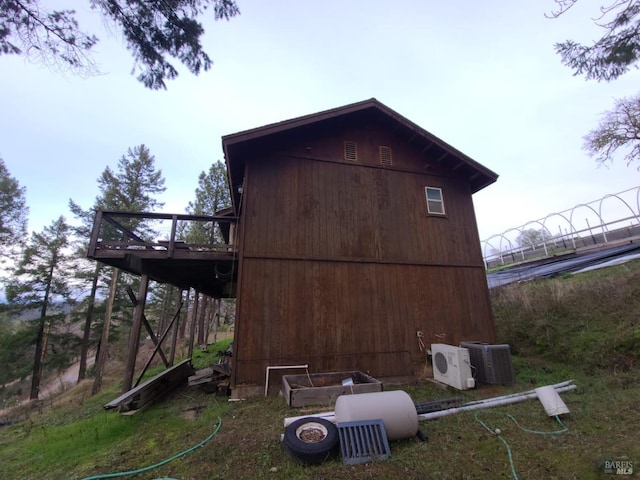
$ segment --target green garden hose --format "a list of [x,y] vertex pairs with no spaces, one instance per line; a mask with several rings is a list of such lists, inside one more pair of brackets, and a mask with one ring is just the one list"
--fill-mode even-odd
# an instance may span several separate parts
[[[518,480],[519,478],[516,471],[510,446],[506,440],[501,435],[501,430],[497,428],[493,429],[477,417],[479,416],[475,412],[474,416],[477,422],[478,422],[488,431],[502,441],[507,449],[508,457],[512,474],[514,480]],[[568,431],[568,429],[563,423],[560,418],[556,414],[555,419],[562,428],[558,430],[550,431],[538,431],[529,429],[521,426],[511,414],[499,412],[493,412],[505,416],[511,420],[523,431],[529,433],[541,435],[555,435],[564,433]]]
[[[202,441],[186,450],[160,462],[152,465],[134,470],[122,472],[97,475],[84,478],[83,480],[93,480],[122,477],[139,474],[164,465],[176,459],[180,458],[197,449],[203,446],[213,438],[219,431],[222,425],[222,419],[218,416],[218,423],[212,434],[211,434]],[[166,480],[176,480],[174,479],[163,479]]]

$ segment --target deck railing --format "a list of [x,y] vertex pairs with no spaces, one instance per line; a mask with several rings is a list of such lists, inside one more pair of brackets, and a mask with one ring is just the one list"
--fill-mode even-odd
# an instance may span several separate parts
[[237,218],[228,216],[210,216],[183,214],[168,214],[160,213],[108,211],[98,210],[96,213],[87,256],[94,259],[102,251],[108,250],[112,251],[123,250],[130,251],[151,250],[165,253],[170,258],[179,250],[204,253],[235,253],[235,242]]

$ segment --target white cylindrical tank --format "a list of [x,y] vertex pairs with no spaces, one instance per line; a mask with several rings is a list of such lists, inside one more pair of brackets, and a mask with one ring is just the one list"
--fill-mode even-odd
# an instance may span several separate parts
[[418,417],[414,402],[406,392],[398,390],[399,391],[391,391],[367,393],[348,395],[342,395],[337,398],[335,406],[335,419],[336,423],[352,421],[356,421],[382,419],[388,439],[395,440],[416,436],[418,429]]

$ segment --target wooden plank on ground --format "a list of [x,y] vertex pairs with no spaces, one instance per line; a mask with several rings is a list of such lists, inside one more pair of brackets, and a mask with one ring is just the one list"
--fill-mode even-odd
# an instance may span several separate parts
[[230,365],[226,363],[221,364],[215,364],[210,367],[198,370],[193,375],[188,378],[188,385],[193,386],[215,382],[223,381],[230,377]]
[[105,409],[121,408],[128,411],[137,409],[145,406],[156,398],[171,391],[186,381],[189,376],[193,373],[193,368],[191,365],[191,359],[189,358],[160,373],[104,405]]

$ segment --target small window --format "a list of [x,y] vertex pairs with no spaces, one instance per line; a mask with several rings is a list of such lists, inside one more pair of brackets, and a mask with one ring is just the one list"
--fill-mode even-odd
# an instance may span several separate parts
[[390,147],[386,146],[380,146],[379,149],[379,153],[380,163],[383,165],[392,165],[392,151]]
[[347,160],[353,161],[357,161],[357,146],[356,142],[352,141],[345,141],[344,144],[344,159]]
[[443,196],[441,188],[431,187],[425,187],[426,198],[427,204],[428,213],[435,215],[445,215],[445,210]]

